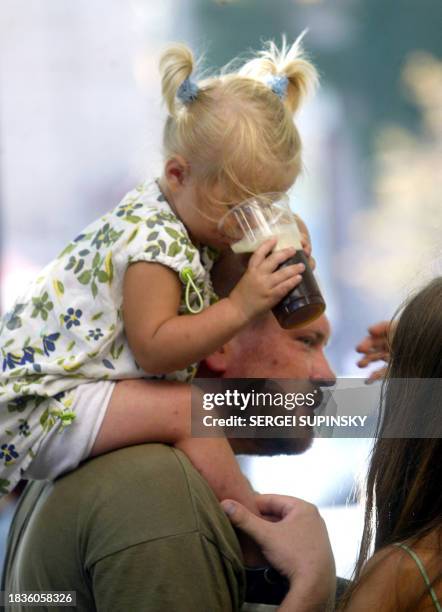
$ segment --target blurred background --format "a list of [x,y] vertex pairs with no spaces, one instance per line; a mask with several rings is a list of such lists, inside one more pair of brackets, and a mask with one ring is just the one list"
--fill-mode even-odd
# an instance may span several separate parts
[[[442,5],[439,0],[183,0],[76,1],[60,0],[2,0],[0,11],[0,300],[2,313],[9,309],[25,284],[88,223],[117,204],[121,197],[141,179],[161,172],[161,133],[165,115],[161,102],[157,60],[167,41],[186,41],[197,54],[204,54],[203,69],[217,69],[244,51],[259,49],[263,40],[280,41],[283,32],[291,41],[306,27],[305,47],[321,74],[321,86],[316,96],[308,101],[296,119],[304,142],[305,171],[291,192],[292,205],[309,226],[333,332],[328,354],[338,376],[359,376],[354,348],[370,323],[390,317],[402,300],[415,288],[442,271],[442,183],[441,162],[442,136]],[[359,475],[364,473],[369,440],[318,440],[303,457],[255,459],[244,464],[257,490],[296,494],[320,505],[329,527],[340,575],[350,575],[360,535],[362,506],[346,500]],[[9,498],[3,501],[0,529],[6,531],[12,506]]]

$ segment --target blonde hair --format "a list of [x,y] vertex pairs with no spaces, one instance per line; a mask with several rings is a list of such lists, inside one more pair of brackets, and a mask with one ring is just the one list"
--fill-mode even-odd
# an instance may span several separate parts
[[[199,184],[209,189],[216,185],[221,186],[225,202],[232,202],[267,191],[280,191],[283,177],[296,178],[302,169],[301,140],[293,118],[305,96],[317,84],[317,71],[304,55],[301,44],[302,35],[289,47],[284,37],[281,50],[272,41],[255,57],[235,71],[230,71],[230,64],[218,75],[198,82],[194,95],[184,103],[177,98],[184,81],[186,85],[195,68],[195,59],[189,48],[182,44],[173,45],[164,52],[160,61],[163,95],[169,114],[164,131],[163,144],[166,157],[179,154],[189,162]],[[272,75],[282,77],[287,86],[284,97],[278,96],[265,81]]]

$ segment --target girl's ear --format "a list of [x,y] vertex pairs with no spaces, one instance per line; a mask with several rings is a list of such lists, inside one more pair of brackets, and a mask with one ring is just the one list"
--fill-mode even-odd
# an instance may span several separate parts
[[169,188],[174,192],[178,191],[183,186],[185,181],[189,175],[190,168],[185,159],[178,155],[175,155],[167,159],[165,166],[164,173]]
[[210,355],[204,359],[205,366],[211,371],[218,374],[222,374],[226,371],[227,365],[226,352],[224,346],[223,346]]

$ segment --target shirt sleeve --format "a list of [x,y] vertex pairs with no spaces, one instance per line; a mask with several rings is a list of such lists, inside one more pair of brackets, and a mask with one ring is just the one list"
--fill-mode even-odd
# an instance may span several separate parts
[[160,539],[136,545],[109,556],[96,563],[92,569],[92,581],[95,605],[98,612],[108,612],[108,610],[125,610],[149,612],[163,612],[168,609],[177,612],[227,612],[239,610],[241,605],[239,585],[239,580],[229,559],[222,554],[219,548],[198,531]]

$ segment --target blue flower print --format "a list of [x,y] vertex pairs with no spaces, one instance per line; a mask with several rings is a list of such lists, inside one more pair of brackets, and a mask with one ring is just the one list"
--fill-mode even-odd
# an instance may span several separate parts
[[17,365],[21,365],[22,355],[20,355],[13,353],[10,352],[6,353],[3,360],[3,364],[2,368],[3,372],[8,368],[11,370],[15,368]]
[[28,346],[23,348],[23,355],[20,362],[20,365],[25,365],[27,362],[32,363],[34,362],[34,357],[35,349],[32,347]]
[[[119,240],[119,238],[123,235],[125,230],[123,229],[119,231],[115,230],[107,221],[96,233],[91,243],[91,246],[95,246],[98,252],[102,247],[102,246],[109,247]],[[135,217],[130,216],[125,219],[130,221],[135,222]],[[92,263],[92,268],[96,268],[98,264]]]
[[130,202],[128,203],[120,205],[116,214],[119,217],[132,217],[135,210],[136,210],[143,207],[143,204],[138,202],[139,203],[132,203]]
[[82,315],[83,314],[81,310],[79,309],[74,310],[73,308],[68,308],[67,313],[66,315],[63,315],[63,319],[67,329],[70,329],[73,325],[78,326],[80,325],[80,319]]
[[111,244],[112,236],[112,229],[109,223],[106,223],[97,231],[93,240],[92,241],[92,246],[96,246],[97,249],[100,249],[102,245],[108,246]]
[[[51,352],[55,351],[55,343],[58,338],[59,338],[60,334],[61,333],[54,333],[49,335],[45,335],[42,337],[43,343],[44,354],[49,357]],[[65,317],[65,321],[66,323],[66,319]]]
[[20,419],[19,431],[19,435],[26,437],[30,435],[30,429],[29,425],[27,421],[23,419]]
[[[96,233],[91,243],[91,246],[96,246],[97,250],[101,249],[102,245],[108,247],[115,243],[121,236],[124,232],[124,230],[117,231],[111,227],[109,223],[105,223]],[[129,217],[128,221],[133,217]],[[92,267],[95,267],[94,263]]]
[[5,443],[0,448],[0,459],[4,459],[4,465],[6,466],[15,460],[15,459],[19,457],[19,453],[15,450],[15,446],[16,445],[12,444],[9,445]]
[[103,333],[101,330],[101,328],[97,328],[89,330],[88,335],[88,337],[89,339],[98,340],[105,335]]
[[29,346],[25,346],[23,350],[18,353],[13,353],[9,352],[4,355],[2,369],[4,372],[8,368],[11,370],[15,368],[18,365],[24,365],[29,362],[30,363],[34,363],[34,357],[35,349]]

